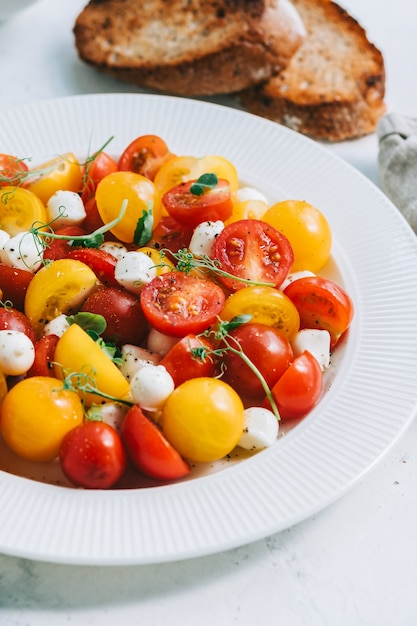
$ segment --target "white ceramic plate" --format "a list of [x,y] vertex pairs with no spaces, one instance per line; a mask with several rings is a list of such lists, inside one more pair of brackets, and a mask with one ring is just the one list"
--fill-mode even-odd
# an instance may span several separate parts
[[219,154],[234,162],[243,181],[265,192],[271,201],[289,198],[305,199],[319,207],[329,219],[334,236],[333,259],[326,272],[339,277],[355,301],[355,318],[345,346],[340,349],[323,399],[313,413],[274,446],[250,458],[226,461],[201,470],[183,483],[103,492],[85,491],[50,483],[56,481],[54,466],[17,463],[3,448],[0,454],[0,483],[0,552],[54,562],[107,565],[164,562],[209,554],[248,543],[291,526],[321,510],[347,491],[376,463],[410,423],[415,413],[417,397],[417,246],[414,234],[388,199],[362,175],[312,141],[268,121],[219,105],[163,96],[118,94],[74,97],[42,102],[3,112],[0,121],[1,150],[40,161],[71,150],[81,157],[101,147],[110,136],[115,136],[109,151],[117,155],[136,136],[150,132],[162,136],[175,153],[192,155]]

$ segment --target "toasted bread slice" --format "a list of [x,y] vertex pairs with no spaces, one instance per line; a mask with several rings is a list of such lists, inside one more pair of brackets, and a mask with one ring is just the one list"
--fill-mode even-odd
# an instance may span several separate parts
[[377,122],[384,112],[385,78],[384,61],[381,52],[368,40],[365,30],[342,8],[330,0],[292,0],[306,27],[307,37],[285,70],[261,87],[248,90],[239,97],[244,107],[251,112],[278,122],[300,132],[322,140],[335,141],[362,136],[374,132]]
[[268,79],[286,66],[305,36],[305,29],[293,5],[287,0],[142,0],[91,0],[78,16],[74,26],[75,45],[81,59],[107,74],[137,86],[172,94],[197,96],[236,92]]

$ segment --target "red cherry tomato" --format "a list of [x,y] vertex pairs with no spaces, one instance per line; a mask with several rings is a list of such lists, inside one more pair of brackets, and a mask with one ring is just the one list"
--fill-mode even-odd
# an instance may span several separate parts
[[173,378],[175,386],[176,387],[187,380],[192,378],[213,376],[215,369],[215,359],[211,356],[200,358],[193,352],[201,349],[206,350],[210,353],[213,351],[213,346],[208,340],[203,337],[197,337],[193,334],[188,334],[176,343],[160,361],[160,365],[164,366]]
[[150,418],[146,417],[138,406],[134,405],[127,413],[121,425],[121,436],[133,465],[144,474],[153,478],[163,480],[173,480],[181,478],[190,473],[190,467],[163,435],[160,429]]
[[271,391],[277,405],[280,415],[283,420],[303,417],[314,408],[320,397],[322,389],[323,376],[319,365],[316,359],[307,351],[295,359],[273,387]]
[[233,207],[232,195],[230,185],[228,181],[224,179],[218,179],[217,185],[213,188],[206,191],[200,195],[192,193],[192,188],[196,181],[189,181],[181,183],[168,191],[162,196],[162,202],[166,210],[172,218],[181,224],[190,228],[194,228],[202,222],[207,221],[227,220],[232,213]]
[[67,254],[67,258],[79,260],[84,263],[93,270],[100,282],[107,286],[112,286],[117,287],[119,284],[114,275],[117,258],[107,251],[95,248],[74,248]]
[[34,275],[33,273],[27,270],[15,268],[0,264],[0,288],[2,292],[3,301],[10,301],[14,308],[23,311],[25,298],[27,289]]
[[35,343],[35,333],[32,325],[26,315],[17,309],[10,307],[0,306],[0,330],[16,330],[22,332],[27,335],[32,342]]
[[[217,237],[213,245],[212,257],[218,260],[222,269],[237,277],[258,282],[270,283],[274,286],[279,287],[290,271],[294,258],[291,246],[287,238],[273,227],[263,221],[250,219],[237,221],[227,225]],[[243,282],[219,275],[221,282],[230,289],[235,291],[246,286]]]
[[[61,239],[52,239],[50,243],[44,252],[43,257],[45,259],[53,261],[60,259],[67,258],[68,254],[75,248],[71,244],[71,240]],[[77,226],[68,226],[56,230],[55,234],[71,237],[72,236],[83,236],[89,234],[84,228]]]
[[52,334],[50,335],[46,335],[40,338],[35,344],[35,357],[33,365],[27,373],[27,377],[36,376],[46,376],[48,377],[53,376],[53,365],[56,346],[60,338],[57,335]]
[[[84,204],[86,215],[82,223],[82,227],[89,233],[91,233],[102,227],[104,223],[99,213],[96,202],[95,197],[91,197],[91,198],[85,201]],[[105,233],[105,238],[111,236],[107,233]]]
[[147,245],[156,249],[167,249],[172,252],[175,253],[184,248],[188,248],[193,233],[193,229],[181,225],[170,216],[162,216],[161,220],[154,230],[150,241]]
[[0,187],[18,185],[22,177],[29,169],[27,164],[22,160],[12,155],[1,153],[0,156]]
[[284,291],[285,295],[293,302],[300,315],[300,328],[314,328],[327,330],[331,337],[331,349],[333,349],[342,335],[348,328],[353,318],[354,310],[353,302],[345,290],[330,279],[314,276],[299,279],[288,285]]
[[203,331],[214,322],[222,309],[225,301],[225,295],[221,288],[212,282],[179,272],[170,272],[156,277],[141,290],[140,299],[144,314],[152,326],[161,332],[172,336],[183,337],[190,333],[197,334]]
[[114,428],[105,422],[97,421],[86,421],[67,433],[64,437],[60,447],[59,461],[65,475],[74,485],[88,489],[108,489],[115,485],[122,476],[126,467],[126,454],[119,434]]
[[83,178],[83,186],[81,196],[84,203],[94,196],[97,185],[105,176],[118,170],[118,166],[116,161],[111,156],[105,152],[101,150],[94,159],[89,161],[84,167]]
[[83,304],[82,311],[101,315],[105,318],[107,326],[102,335],[103,339],[111,342],[119,346],[126,344],[141,345],[144,339],[148,329],[147,322],[142,311],[140,300],[134,295],[120,288],[101,286],[90,295]]
[[130,171],[138,173],[148,178],[153,181],[157,173],[163,164],[174,157],[164,140],[158,136],[149,134],[138,137],[129,144],[122,153],[118,162],[118,169],[121,171]]
[[[264,377],[268,387],[272,388],[282,374],[286,371],[293,359],[293,352],[289,341],[274,327],[256,323],[248,323],[229,332],[232,340],[228,342],[233,346],[235,340],[249,359]],[[222,379],[232,386],[241,396],[254,397],[263,397],[265,393],[259,379],[239,355],[228,351],[223,360],[226,368]]]

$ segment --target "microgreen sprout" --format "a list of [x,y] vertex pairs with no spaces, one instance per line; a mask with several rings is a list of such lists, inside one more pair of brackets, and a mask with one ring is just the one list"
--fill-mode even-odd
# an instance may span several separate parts
[[213,189],[217,186],[218,182],[218,177],[213,173],[205,173],[198,178],[190,187],[191,194],[199,196],[204,194]]
[[277,420],[280,420],[279,412],[273,395],[263,375],[256,366],[245,353],[240,344],[229,332],[252,319],[252,315],[247,314],[236,316],[229,321],[225,321],[218,318],[218,323],[216,329],[208,329],[198,336],[214,340],[219,347],[211,349],[201,346],[191,350],[193,357],[204,361],[212,356],[223,357],[227,352],[231,352],[241,358],[256,376],[260,382],[265,393],[271,405],[272,410]]
[[162,257],[167,253],[176,260],[176,270],[184,273],[188,275],[194,270],[201,270],[204,272],[210,272],[216,275],[226,277],[241,282],[246,285],[276,287],[275,283],[269,282],[256,281],[234,275],[222,269],[220,261],[217,259],[213,259],[205,255],[201,256],[196,256],[186,248],[182,248],[177,252],[173,252],[163,249],[159,251]]
[[85,372],[70,372],[68,373],[64,372],[63,389],[76,392],[77,393],[81,392],[83,394],[93,394],[107,400],[113,401],[131,407],[134,403],[130,401],[112,396],[98,389],[95,381],[94,372],[89,373]]
[[54,220],[46,224],[39,223],[35,222],[31,227],[30,231],[42,249],[44,249],[50,245],[50,241],[54,239],[69,241],[75,245],[80,245],[84,247],[89,247],[98,248],[104,240],[104,234],[118,224],[124,217],[127,207],[128,201],[125,199],[122,203],[120,211],[116,218],[89,234],[85,235],[61,235],[54,233],[52,227]]

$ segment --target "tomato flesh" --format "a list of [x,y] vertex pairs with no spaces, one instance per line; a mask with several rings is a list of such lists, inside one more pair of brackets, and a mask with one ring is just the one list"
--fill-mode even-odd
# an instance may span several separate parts
[[180,479],[190,473],[191,469],[189,465],[168,441],[159,428],[150,418],[146,417],[138,406],[134,405],[127,413],[121,425],[121,436],[133,465],[141,472],[155,479],[168,480]]
[[300,328],[316,328],[329,331],[331,338],[331,349],[333,349],[342,335],[348,328],[353,318],[354,308],[352,300],[345,290],[332,280],[317,276],[297,279],[285,288],[284,293],[293,303],[300,314]]
[[148,320],[158,331],[172,336],[183,337],[189,333],[197,334],[203,331],[214,322],[223,307],[225,299],[224,293],[219,286],[209,281],[184,274],[180,272],[171,272],[156,277],[142,289],[140,296],[141,305],[145,316]]
[[124,149],[118,161],[118,169],[121,171],[130,171],[138,173],[148,178],[153,181],[157,173],[162,165],[174,157],[165,141],[160,137],[156,135],[143,135],[135,139]]
[[229,182],[223,179],[219,179],[215,188],[206,191],[200,195],[191,192],[196,180],[184,182],[174,187],[165,193],[162,197],[162,203],[170,216],[179,223],[190,228],[194,228],[199,224],[206,221],[215,221],[219,220],[224,221],[232,214],[233,206],[232,196]]
[[[212,258],[217,260],[220,264],[221,269],[239,278],[256,282],[269,283],[276,287],[280,286],[290,271],[293,261],[292,249],[288,239],[273,227],[259,220],[249,220],[239,220],[227,225],[217,237],[213,245]],[[244,282],[225,276],[219,275],[221,282],[230,289],[235,291],[246,286]]]

